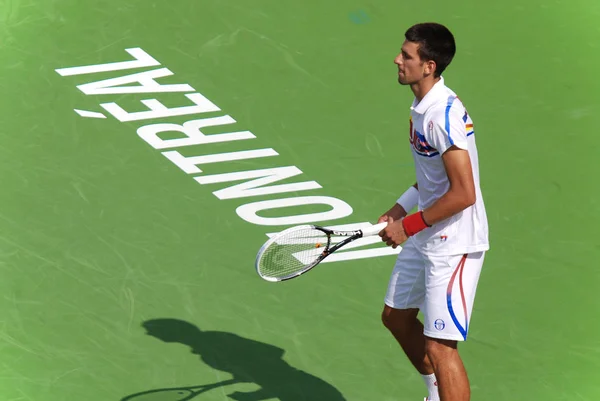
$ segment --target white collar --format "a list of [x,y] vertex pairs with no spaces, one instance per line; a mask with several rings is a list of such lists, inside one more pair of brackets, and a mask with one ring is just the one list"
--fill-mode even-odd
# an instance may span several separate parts
[[445,87],[444,78],[440,76],[440,80],[434,85],[420,102],[417,102],[417,99],[415,98],[411,107],[411,111],[412,110],[419,114],[424,114],[427,110],[437,99],[437,93]]

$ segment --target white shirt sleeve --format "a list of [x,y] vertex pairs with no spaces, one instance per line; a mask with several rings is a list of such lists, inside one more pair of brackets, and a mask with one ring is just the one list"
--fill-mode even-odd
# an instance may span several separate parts
[[459,148],[468,150],[466,124],[463,119],[464,112],[457,104],[452,107],[447,107],[434,114],[429,122],[426,137],[429,143],[441,154],[445,152],[453,145]]

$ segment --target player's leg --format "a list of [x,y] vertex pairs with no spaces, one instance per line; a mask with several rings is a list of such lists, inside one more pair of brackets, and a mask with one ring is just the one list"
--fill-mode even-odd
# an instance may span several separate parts
[[426,353],[425,346],[425,337],[423,333],[423,324],[417,319],[418,309],[395,309],[385,305],[382,317],[383,323],[395,338],[414,367],[423,375],[429,375],[434,373],[433,368]]
[[446,340],[426,337],[426,352],[433,366],[438,384],[438,391],[441,401],[466,401],[470,400],[470,386],[466,370],[458,352],[457,346],[458,342],[454,340]]
[[424,327],[426,353],[433,367],[438,383],[439,392],[441,401],[470,401],[470,386],[466,370],[459,354],[457,344],[466,340],[477,286],[484,258],[484,251],[472,254],[438,257],[429,257],[426,270],[426,296],[424,310]]
[[421,373],[428,389],[430,398],[434,401],[438,400],[436,379],[430,362],[425,350],[425,337],[423,333],[424,328],[422,323],[417,318],[417,314],[425,299],[425,262],[422,254],[418,252],[410,238],[405,244],[399,255],[390,279],[386,296],[382,319],[384,325],[389,330],[400,345],[414,367]]

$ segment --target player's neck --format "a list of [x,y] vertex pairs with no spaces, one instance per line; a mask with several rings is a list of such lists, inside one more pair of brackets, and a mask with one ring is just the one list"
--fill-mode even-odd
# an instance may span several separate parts
[[436,83],[440,81],[441,77],[434,78],[433,76],[429,76],[411,85],[411,89],[413,92],[418,102],[420,102],[433,87]]

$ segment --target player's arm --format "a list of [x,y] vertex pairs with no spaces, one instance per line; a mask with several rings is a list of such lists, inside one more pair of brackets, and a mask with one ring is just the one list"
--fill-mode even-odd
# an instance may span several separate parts
[[476,200],[476,193],[471,163],[468,151],[452,145],[442,156],[443,161],[448,178],[450,186],[449,190],[432,205],[423,211],[423,218],[426,224],[430,226],[453,216],[459,213],[474,204]]
[[[391,219],[384,215],[379,222],[388,221],[388,226],[380,234],[383,241],[395,248],[409,237],[424,229],[453,216],[474,204],[476,200],[476,194],[471,164],[468,151],[452,145],[442,156],[443,161],[450,185],[449,190],[432,205],[424,210],[409,216],[399,222],[394,216],[390,215]],[[406,217],[406,213],[400,217]]]

